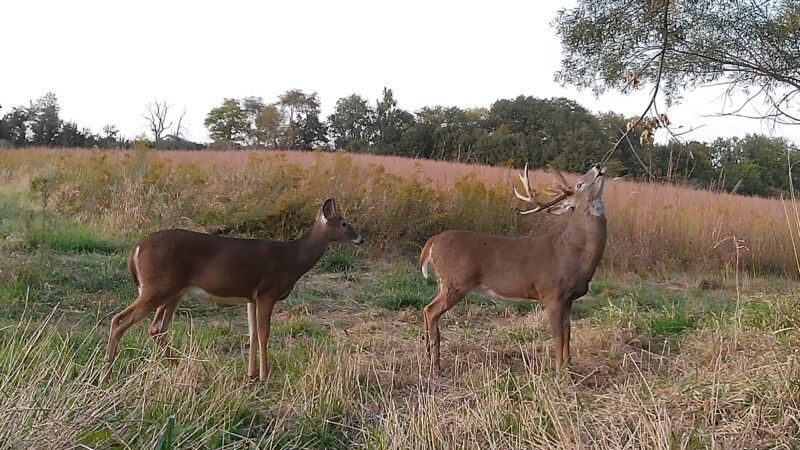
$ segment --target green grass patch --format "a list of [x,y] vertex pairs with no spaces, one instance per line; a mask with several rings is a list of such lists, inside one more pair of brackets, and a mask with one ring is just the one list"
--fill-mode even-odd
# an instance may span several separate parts
[[297,320],[278,322],[273,322],[271,329],[271,335],[280,338],[284,338],[288,337],[293,338],[312,338],[316,337],[327,336],[328,334],[324,327],[320,325],[303,318]]
[[434,298],[435,294],[435,288],[422,280],[424,280],[418,272],[412,269],[410,264],[399,266],[381,278],[379,283],[380,287],[380,292],[376,298],[376,302],[378,306],[391,310],[395,310],[411,309],[420,310]]
[[668,338],[680,336],[687,331],[694,330],[700,326],[700,322],[698,318],[688,312],[684,304],[680,303],[676,303],[665,307],[659,311],[652,312],[646,320],[641,331],[655,338]]
[[52,228],[46,229],[33,228],[27,235],[28,241],[33,248],[48,247],[54,251],[61,253],[95,253],[110,254],[119,251],[120,247],[111,240],[88,226],[79,224],[58,221]]
[[344,273],[357,271],[363,266],[358,252],[356,248],[350,245],[333,245],[315,267],[315,271],[333,273],[343,272]]

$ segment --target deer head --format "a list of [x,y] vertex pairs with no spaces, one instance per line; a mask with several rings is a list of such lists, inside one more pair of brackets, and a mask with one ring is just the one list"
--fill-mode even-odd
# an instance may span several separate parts
[[344,217],[339,214],[336,207],[336,201],[332,198],[327,198],[319,210],[316,217],[316,223],[323,229],[328,241],[331,242],[352,243],[356,245],[360,245],[364,243],[364,239],[351,226]]
[[575,193],[575,189],[567,183],[562,174],[556,169],[551,169],[554,176],[554,182],[547,192],[555,196],[544,202],[540,201],[537,197],[538,192],[531,186],[528,174],[528,163],[526,163],[524,170],[519,176],[527,195],[520,194],[515,187],[514,192],[517,197],[522,200],[535,205],[535,208],[519,212],[522,214],[529,214],[549,209],[560,202],[570,197]]
[[[552,202],[547,212],[551,214],[558,215],[580,209],[588,215],[592,217],[605,217],[605,209],[601,198],[603,191],[606,170],[605,166],[594,165],[573,185],[572,190],[573,194],[563,199],[562,203]],[[557,198],[558,202],[562,199]]]

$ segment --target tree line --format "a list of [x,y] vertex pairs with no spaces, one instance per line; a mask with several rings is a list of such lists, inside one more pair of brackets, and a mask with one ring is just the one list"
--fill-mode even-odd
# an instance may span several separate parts
[[[552,167],[573,172],[582,172],[590,164],[599,160],[619,138],[631,118],[615,113],[594,114],[574,101],[563,98],[542,99],[526,96],[495,101],[489,108],[424,107],[413,113],[399,108],[392,90],[385,88],[374,104],[357,94],[338,99],[332,114],[322,118],[319,95],[291,89],[269,104],[260,97],[229,98],[208,112],[204,123],[213,141],[207,145],[184,140],[182,128],[183,114],[172,117],[170,104],[156,101],[148,104],[144,116],[152,137],[123,138],[114,125],[106,125],[99,135],[60,118],[56,95],[49,93],[24,107],[14,107],[0,119],[0,147],[71,147],[130,148],[134,146],[157,148],[212,148],[323,149],[521,167],[526,161],[534,168]],[[774,196],[789,190],[787,156],[792,163],[797,162],[798,148],[785,139],[749,134],[744,138],[720,138],[710,143],[672,139],[665,145],[643,144],[634,139],[619,148],[608,163],[610,173],[616,176],[639,180],[658,180],[751,195]]]

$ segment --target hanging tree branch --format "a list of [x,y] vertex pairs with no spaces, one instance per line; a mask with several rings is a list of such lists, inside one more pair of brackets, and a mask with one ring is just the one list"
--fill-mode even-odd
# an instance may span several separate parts
[[[665,57],[668,43],[669,7],[669,1],[665,1],[664,4],[662,35],[663,33],[662,45],[659,57],[659,66],[652,95],[648,104],[641,115],[634,119],[633,126],[628,126],[625,131],[610,150],[605,154],[601,161],[601,164],[606,164],[615,151],[619,147],[623,140],[627,140],[630,145],[631,150],[636,153],[634,148],[629,139],[629,135],[648,113],[654,105],[658,94],[665,62]],[[652,175],[649,168],[645,167],[637,153],[636,157],[648,173]]]

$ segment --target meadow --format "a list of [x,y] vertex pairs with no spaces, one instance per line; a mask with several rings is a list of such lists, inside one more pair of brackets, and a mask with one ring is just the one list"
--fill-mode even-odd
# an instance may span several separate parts
[[[435,282],[422,279],[415,260],[427,237],[451,228],[515,235],[560,229],[564,218],[518,215],[511,187],[519,170],[365,155],[287,152],[113,152],[38,149],[0,152],[0,441],[7,448],[598,448],[792,448],[800,446],[800,372],[797,366],[800,312],[797,307],[796,211],[793,203],[654,184],[608,181],[605,196],[610,236],[601,266],[586,296],[573,307],[572,367],[556,373],[546,316],[539,306],[496,303],[474,295],[441,318],[443,376],[431,379],[421,340],[421,309],[434,296]],[[131,302],[137,292],[124,265],[131,245],[140,237],[161,228],[179,227],[230,235],[291,239],[309,226],[323,198],[335,196],[343,213],[369,242],[363,249],[336,245],[276,309],[270,346],[271,377],[268,384],[247,381],[247,325],[244,307],[217,306],[190,300],[182,303],[168,337],[182,355],[177,366],[168,365],[147,334],[147,321],[132,328],[123,339],[110,385],[97,386],[111,316]],[[544,187],[549,175],[536,172],[533,180]]]

